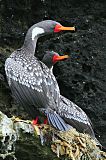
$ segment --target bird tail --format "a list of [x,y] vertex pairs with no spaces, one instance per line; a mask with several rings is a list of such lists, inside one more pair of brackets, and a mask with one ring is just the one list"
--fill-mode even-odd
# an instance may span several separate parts
[[55,128],[61,131],[66,131],[70,129],[70,128],[74,128],[70,126],[71,125],[66,124],[64,120],[55,112],[57,111],[54,111],[50,109],[51,110],[45,110],[45,115],[47,116],[49,124],[50,124]]

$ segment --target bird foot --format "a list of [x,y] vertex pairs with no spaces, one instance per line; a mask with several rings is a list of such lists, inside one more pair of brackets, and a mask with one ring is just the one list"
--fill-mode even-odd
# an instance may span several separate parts
[[44,143],[44,139],[42,130],[42,126],[40,125],[35,124],[36,122],[35,120],[32,124],[34,128],[35,134],[40,137],[41,144],[43,145]]
[[32,121],[32,125],[37,125],[38,123],[38,117],[37,117],[33,120]]
[[38,124],[38,117],[36,117],[33,121],[32,119],[32,124],[34,128],[35,132],[36,135],[40,137],[41,144],[43,145],[45,141],[44,134],[43,136],[43,131],[42,131],[44,128],[48,123],[47,117],[45,120],[44,118],[44,123],[42,124]]

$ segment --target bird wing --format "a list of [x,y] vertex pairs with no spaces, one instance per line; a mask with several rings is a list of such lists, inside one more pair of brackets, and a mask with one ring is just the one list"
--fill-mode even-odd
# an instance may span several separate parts
[[92,128],[92,125],[90,120],[84,111],[74,103],[72,102],[68,99],[61,95],[60,98],[60,105],[57,111],[57,115],[58,113],[65,121],[67,123],[78,130],[79,131],[81,132],[90,134],[93,137],[95,137],[94,132]]
[[[25,60],[21,61],[18,62],[18,59],[15,59],[10,57],[10,58],[7,59],[5,63],[5,69],[9,85],[12,91],[13,96],[14,95],[21,105],[23,105],[26,109],[32,113],[32,107],[29,106],[36,106],[37,109],[39,109],[39,107],[44,108],[53,106],[54,108],[56,105],[56,99],[59,95],[59,92],[57,92],[58,89],[56,85],[53,80],[54,77],[47,72],[43,71],[43,69],[39,62],[35,57],[31,58],[29,56],[29,63],[26,64],[25,62],[26,62]],[[55,95],[55,99],[54,101],[55,89],[52,93],[51,91],[51,88],[57,88],[56,93],[58,96],[56,97]]]

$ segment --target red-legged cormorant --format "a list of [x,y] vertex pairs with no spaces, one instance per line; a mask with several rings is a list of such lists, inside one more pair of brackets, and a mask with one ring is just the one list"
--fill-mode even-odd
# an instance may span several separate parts
[[5,64],[5,70],[9,86],[10,86],[12,93],[14,97],[18,102],[21,105],[25,108],[27,112],[29,112],[33,119],[36,115],[39,112],[43,112],[47,117],[50,123],[55,127],[60,130],[64,131],[69,129],[70,127],[69,125],[65,123],[63,119],[56,113],[56,111],[60,105],[60,93],[58,85],[54,75],[50,72],[49,68],[43,63],[38,60],[34,55],[37,41],[38,38],[46,34],[55,32],[59,32],[63,30],[75,30],[75,28],[73,27],[64,27],[59,23],[55,21],[50,20],[46,20],[36,24],[29,28],[28,32],[27,32],[23,46],[19,49],[15,50],[6,61]]
[[[55,110],[58,115],[65,121],[65,123],[73,127],[74,128],[76,128],[76,130],[82,133],[86,133],[90,135],[93,139],[95,139],[97,143],[97,144],[101,146],[101,145],[97,139],[95,137],[94,131],[93,130],[91,121],[84,111],[74,103],[68,99],[61,95],[60,96],[59,98],[60,104]],[[42,61],[42,62],[46,64],[46,65],[50,70],[52,74],[53,71],[53,65],[57,62],[61,60],[61,56],[59,56],[59,54],[53,51],[46,51],[46,53],[43,58]],[[49,121],[52,121],[51,117],[50,116]],[[66,54],[65,56],[67,56]]]

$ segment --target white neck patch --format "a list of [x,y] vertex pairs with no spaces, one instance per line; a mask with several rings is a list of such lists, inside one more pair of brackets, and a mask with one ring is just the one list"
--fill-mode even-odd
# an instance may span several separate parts
[[39,27],[35,27],[32,31],[32,39],[33,41],[36,36],[41,34],[44,33],[44,29],[43,29]]

